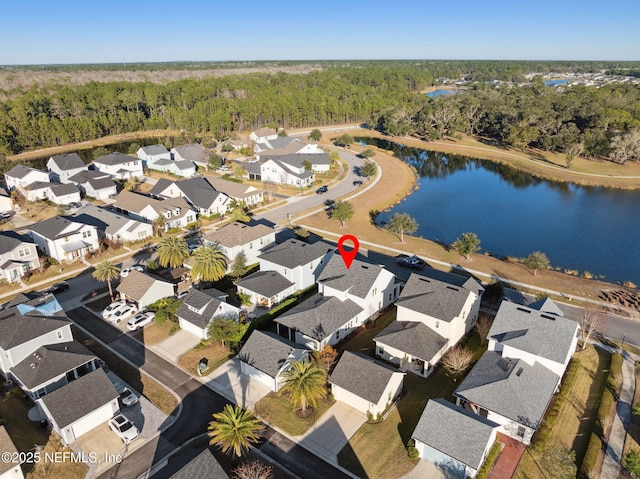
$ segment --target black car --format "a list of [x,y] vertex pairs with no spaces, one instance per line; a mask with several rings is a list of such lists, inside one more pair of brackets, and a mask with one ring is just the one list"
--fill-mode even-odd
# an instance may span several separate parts
[[52,293],[56,293],[63,292],[68,290],[70,286],[67,282],[63,281],[64,282],[55,283],[51,286],[45,290],[42,292],[46,294]]
[[363,181],[361,180],[354,180],[353,182],[353,186],[361,186],[363,183]]
[[401,266],[410,268],[416,270],[421,270],[425,266],[425,262],[416,256],[406,257],[397,258],[397,264]]
[[328,192],[328,187],[326,186],[321,186],[316,190],[316,194],[320,194]]

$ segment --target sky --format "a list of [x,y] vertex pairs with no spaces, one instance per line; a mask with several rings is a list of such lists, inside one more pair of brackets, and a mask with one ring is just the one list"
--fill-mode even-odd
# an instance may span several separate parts
[[557,0],[417,1],[413,0],[325,1],[185,0],[180,1],[150,0],[20,0],[4,2],[0,9],[0,65],[185,61],[399,59],[598,60],[640,60],[640,1],[634,0]]

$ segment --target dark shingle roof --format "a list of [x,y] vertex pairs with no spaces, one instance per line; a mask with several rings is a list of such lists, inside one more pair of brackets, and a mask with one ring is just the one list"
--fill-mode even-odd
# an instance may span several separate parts
[[427,404],[413,433],[412,438],[421,442],[474,469],[478,470],[483,460],[484,453],[492,436],[492,431],[500,425],[455,405],[443,399],[431,399]]
[[577,333],[578,323],[572,320],[533,309],[507,301],[502,301],[489,332],[488,337],[501,343],[556,362],[564,363]]
[[277,130],[276,130],[272,128],[264,127],[254,131],[252,132],[258,137],[264,137],[271,136],[277,134]]
[[110,178],[100,178],[96,179],[90,179],[86,181],[94,190],[98,191],[104,189],[112,188],[116,186],[115,182]]
[[7,253],[24,243],[34,244],[30,238],[23,236],[19,234],[14,231],[2,231],[0,234],[0,255]]
[[258,271],[237,281],[235,285],[259,294],[265,297],[272,297],[295,284],[288,280],[280,274],[274,271]]
[[502,358],[499,353],[492,351],[486,351],[453,395],[461,398],[534,429],[538,427],[542,419],[560,378],[554,373],[543,365],[536,363],[532,366],[519,359]]
[[67,195],[77,193],[79,192],[78,187],[72,183],[66,184],[51,184],[51,191],[54,196],[58,197]]
[[189,160],[196,162],[207,162],[211,154],[203,147],[198,143],[193,144],[178,146],[174,147],[172,151],[178,154],[182,159]]
[[[0,424],[0,451],[4,453],[10,453],[11,455],[0,462],[0,476],[17,466],[19,467],[21,463],[18,459],[18,452],[14,444],[4,426]],[[15,460],[8,460],[6,459],[17,459]]]
[[165,178],[160,178],[152,188],[149,192],[150,195],[155,196],[161,196],[162,192],[168,187],[175,184],[176,181]]
[[[184,320],[201,328],[206,328],[209,323],[214,316],[219,307],[222,302],[219,298],[219,291],[214,289],[210,290],[198,290],[194,288],[187,293],[182,302],[175,315]],[[201,314],[189,308],[189,305],[199,311],[202,310]]]
[[288,359],[298,360],[301,354],[292,354],[293,351],[301,352],[307,349],[303,346],[287,340],[273,333],[256,330],[254,330],[238,354],[239,359],[274,378],[278,373]]
[[78,168],[84,168],[86,165],[77,153],[71,153],[69,154],[64,154],[51,156],[50,159],[52,161],[57,165],[59,169],[63,171],[70,170]]
[[70,182],[82,184],[90,180],[104,179],[105,178],[109,179],[111,178],[109,174],[104,172],[101,172],[97,170],[88,170],[84,171],[81,171],[69,178]]
[[152,156],[158,155],[165,154],[165,155],[169,153],[165,146],[161,144],[155,144],[157,145],[145,146],[141,147],[141,148],[147,155]]
[[342,301],[335,297],[323,297],[319,294],[316,294],[275,319],[276,322],[288,327],[299,331],[303,334],[319,341],[328,337],[335,331],[355,317],[364,310],[361,307],[349,299]]
[[229,477],[213,455],[209,449],[205,449],[189,462],[176,472],[167,479],[228,479]]
[[349,351],[345,351],[335,367],[329,379],[329,383],[340,387],[364,399],[373,404],[378,404],[386,388],[394,373],[398,373],[397,370],[374,360],[360,353],[354,353]]
[[40,385],[88,362],[97,357],[76,340],[71,342],[59,343],[50,345],[42,346],[11,369],[12,372],[27,388],[32,389]]
[[204,238],[209,242],[217,244],[230,248],[236,246],[243,245],[259,239],[275,232],[274,230],[262,224],[251,226],[238,222],[234,222],[221,228],[214,232],[206,234]]
[[129,163],[134,161],[138,161],[138,157],[134,157],[118,152],[114,152],[107,155],[102,156],[94,160],[94,163],[109,165],[117,165]]
[[21,314],[17,307],[12,307],[4,311],[0,312],[0,345],[5,351],[25,343],[31,340],[70,324],[69,320],[62,311],[51,316],[46,316],[37,310],[31,311],[25,314]]
[[103,369],[100,368],[44,396],[40,399],[46,406],[59,428],[63,428],[82,418],[120,396],[118,392]]
[[39,170],[22,165],[18,164],[11,169],[5,173],[6,176],[14,178],[18,178],[20,179],[26,177],[29,173],[33,171],[37,171],[42,172],[42,170]]
[[329,260],[326,266],[318,278],[317,282],[323,284],[340,291],[348,291],[349,293],[361,298],[366,297],[373,285],[383,270],[381,266],[368,263],[355,259],[348,270],[341,256],[335,253]]
[[217,190],[222,192],[231,197],[238,198],[242,198],[263,192],[250,185],[238,183],[220,178],[208,178],[208,182]]
[[180,189],[185,197],[194,205],[199,208],[208,209],[222,193],[217,191],[204,177],[194,177],[175,182],[176,186]]
[[259,258],[287,268],[293,268],[305,265],[313,261],[318,260],[335,249],[335,247],[321,241],[311,244],[295,239],[290,239],[280,244],[272,247],[263,251]]
[[559,316],[564,316],[564,313],[555,302],[548,297],[546,297],[536,301],[528,304],[528,308],[537,310],[544,313],[548,313],[553,314]]
[[418,273],[413,274],[417,274],[456,286],[461,287],[478,294],[479,295],[484,292],[484,287],[477,280],[472,277],[454,273],[439,270],[432,268],[426,267]]
[[156,282],[164,282],[139,271],[130,271],[128,276],[123,279],[117,288],[117,291],[120,292],[133,299],[139,301],[144,295]]
[[[65,229],[74,223],[65,217],[55,216],[41,222],[30,225],[29,228],[42,236],[46,238],[53,239],[57,238]],[[75,226],[72,230],[74,232],[81,228],[82,224],[75,223]]]
[[448,340],[421,322],[409,321],[394,321],[377,335],[373,340],[377,342],[399,350],[428,362],[448,343]]

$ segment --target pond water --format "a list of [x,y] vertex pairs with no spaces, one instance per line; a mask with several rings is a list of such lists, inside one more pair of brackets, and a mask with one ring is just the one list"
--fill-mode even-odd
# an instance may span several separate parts
[[545,85],[550,86],[564,85],[570,82],[569,81],[568,79],[556,79],[554,80],[545,80],[544,83]]
[[480,239],[482,251],[488,251],[497,256],[524,257],[536,250],[546,253],[553,266],[601,275],[609,281],[630,281],[640,285],[640,254],[634,245],[640,235],[638,216],[640,209],[640,192],[598,187],[583,187],[572,184],[545,181],[506,166],[483,160],[416,149],[372,138],[357,138],[363,141],[394,152],[396,156],[415,168],[419,175],[419,189],[390,211],[382,213],[377,218],[378,223],[386,221],[396,212],[406,212],[416,219],[420,225],[416,235],[450,244],[464,232],[475,232]]
[[434,98],[440,96],[453,95],[458,93],[458,91],[456,90],[439,89],[424,94],[430,98]]

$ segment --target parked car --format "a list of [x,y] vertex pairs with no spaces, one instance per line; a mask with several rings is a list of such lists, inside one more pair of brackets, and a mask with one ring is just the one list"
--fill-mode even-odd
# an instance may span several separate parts
[[132,331],[141,328],[150,323],[155,319],[155,312],[147,312],[139,313],[127,322],[127,328]]
[[11,218],[11,214],[7,212],[1,212],[0,215],[0,219],[7,220]]
[[121,414],[119,414],[113,418],[109,421],[109,425],[110,429],[118,435],[122,439],[125,444],[129,444],[131,442],[139,436],[139,432],[133,423]]
[[188,247],[189,253],[193,253],[196,249],[200,247],[202,245],[196,244],[188,244]]
[[119,400],[126,408],[135,404],[139,401],[138,397],[127,387],[123,387],[119,392],[120,392]]
[[107,321],[114,323],[119,323],[123,320],[127,319],[132,316],[136,314],[138,310],[137,306],[133,304],[126,304],[118,308],[107,318],[106,317]]
[[353,183],[354,186],[359,186],[363,185],[363,181],[361,180],[354,180]]
[[47,294],[51,293],[53,294],[66,291],[70,288],[70,286],[67,282],[63,281],[61,282],[55,283],[48,288],[43,291],[43,293]]
[[406,257],[397,258],[397,264],[404,267],[410,268],[416,270],[421,270],[425,266],[425,262],[416,256]]
[[316,190],[316,194],[320,194],[328,192],[328,187],[325,185],[320,187]]
[[123,306],[127,304],[125,300],[120,300],[111,303],[102,311],[102,315],[103,319],[107,319],[118,309]]
[[136,270],[134,271],[144,272],[144,267],[141,265],[134,265],[129,267],[122,270],[121,271],[120,276],[124,278],[128,276],[130,272]]
[[224,165],[220,167],[219,170],[224,171],[228,171],[229,169],[229,167],[225,165]]

